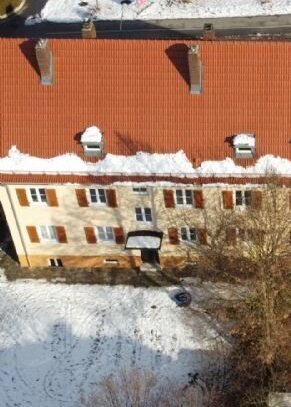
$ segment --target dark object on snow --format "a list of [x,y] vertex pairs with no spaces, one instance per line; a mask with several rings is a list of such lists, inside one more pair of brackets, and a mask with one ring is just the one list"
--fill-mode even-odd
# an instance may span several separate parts
[[190,293],[186,291],[183,290],[178,292],[174,295],[174,299],[177,305],[180,306],[188,306],[191,302],[192,298]]
[[122,0],[121,3],[121,5],[126,4],[126,5],[130,5],[132,2],[132,0]]
[[197,384],[197,380],[199,376],[199,373],[191,374],[193,373],[188,373],[188,377],[189,377],[188,383],[189,385],[193,385]]

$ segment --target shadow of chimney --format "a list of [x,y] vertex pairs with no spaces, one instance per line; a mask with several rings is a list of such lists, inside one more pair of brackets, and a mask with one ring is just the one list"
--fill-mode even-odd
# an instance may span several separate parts
[[81,144],[81,137],[84,131],[80,132],[79,132],[74,135],[74,140],[77,141],[78,144]]
[[188,87],[190,86],[190,78],[188,64],[188,48],[186,44],[175,44],[166,49],[166,54],[181,76]]
[[37,40],[31,39],[30,40],[26,40],[22,42],[19,46],[20,49],[22,53],[30,65],[40,78],[40,72],[37,60],[35,51],[35,47],[37,43]]
[[236,136],[237,135],[230,135],[232,136],[227,136],[224,141],[226,143],[228,143],[232,148],[233,144],[233,141]]

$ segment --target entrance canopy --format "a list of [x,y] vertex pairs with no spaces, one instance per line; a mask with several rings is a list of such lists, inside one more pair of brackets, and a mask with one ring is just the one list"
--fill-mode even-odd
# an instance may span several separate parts
[[160,249],[162,241],[163,236],[162,232],[147,230],[140,230],[136,231],[133,231],[128,233],[126,242],[125,249]]

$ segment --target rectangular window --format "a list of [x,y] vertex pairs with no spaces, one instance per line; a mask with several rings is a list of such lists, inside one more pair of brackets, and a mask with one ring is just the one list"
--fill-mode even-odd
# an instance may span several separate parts
[[133,187],[132,189],[134,193],[141,194],[146,194],[147,192],[147,188],[145,187]]
[[251,204],[251,191],[249,190],[244,191],[242,190],[239,190],[235,191],[235,198],[236,206],[250,206]]
[[186,190],[182,189],[180,190],[176,190],[176,201],[177,205],[184,206],[192,206],[193,204],[193,197],[192,190]]
[[115,242],[115,239],[114,232],[113,228],[109,226],[104,226],[106,227],[97,227],[98,235],[99,240],[103,242]]
[[135,208],[136,220],[140,222],[152,222],[152,215],[151,208],[147,208],[137,207],[139,208]]
[[40,225],[39,228],[41,240],[45,242],[58,242],[56,230],[55,226],[49,225]]
[[54,257],[53,259],[49,259],[49,265],[53,267],[63,267],[63,263],[61,259],[56,258],[56,260]]
[[93,204],[106,204],[106,194],[104,189],[100,189],[90,188],[89,190],[89,194],[90,202]]
[[196,229],[192,227],[181,227],[180,232],[182,241],[195,242],[197,239]]
[[43,203],[47,203],[47,199],[46,192],[44,188],[31,188],[29,189],[30,193],[31,201],[34,202]]

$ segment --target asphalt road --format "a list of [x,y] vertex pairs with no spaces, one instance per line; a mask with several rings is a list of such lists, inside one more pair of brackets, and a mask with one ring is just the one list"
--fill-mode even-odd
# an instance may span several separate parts
[[[281,15],[277,16],[268,16],[246,17],[203,19],[188,19],[156,20],[144,21],[140,20],[130,21],[95,21],[98,38],[193,38],[202,36],[202,31],[204,23],[210,23],[214,24],[217,37],[239,37],[244,38],[253,37],[259,35],[264,36],[287,38],[291,37],[291,15]],[[25,20],[28,16],[39,12],[46,2],[46,0],[27,0],[27,6],[23,9],[22,14],[13,16],[7,20],[0,21],[0,37],[18,37],[37,38],[41,37],[50,38],[80,38],[81,34],[81,23],[70,24],[50,23],[45,22],[29,26],[24,25]]]

